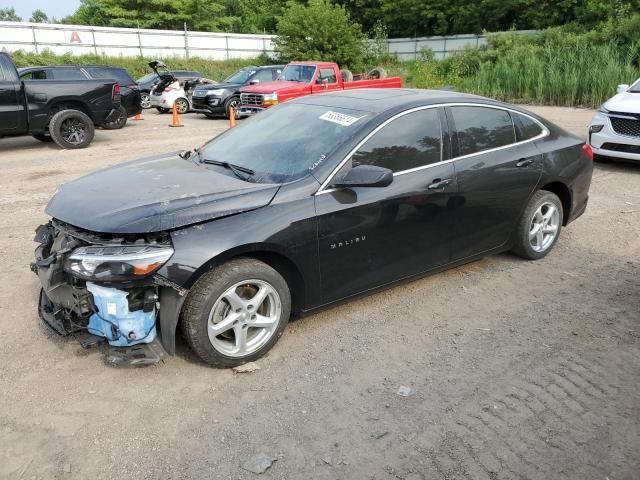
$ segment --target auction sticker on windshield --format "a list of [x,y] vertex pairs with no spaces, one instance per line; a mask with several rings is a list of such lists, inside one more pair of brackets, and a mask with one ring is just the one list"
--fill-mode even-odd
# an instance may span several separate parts
[[349,126],[353,124],[361,118],[364,117],[355,117],[348,115],[336,112],[330,111],[325,112],[327,113],[322,114],[319,118],[323,120],[339,124],[343,126]]

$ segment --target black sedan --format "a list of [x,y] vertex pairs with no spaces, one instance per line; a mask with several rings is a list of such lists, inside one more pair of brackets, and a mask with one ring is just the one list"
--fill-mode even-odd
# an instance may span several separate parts
[[31,266],[41,280],[40,316],[61,335],[85,329],[91,334],[83,342],[108,341],[113,362],[129,364],[157,361],[163,349],[173,355],[177,326],[198,356],[211,365],[229,367],[260,358],[277,342],[290,318],[359,295],[507,250],[532,261],[550,253],[564,227],[585,212],[593,168],[590,148],[580,139],[526,110],[480,97],[446,92],[371,89],[338,92],[301,98],[281,104],[224,133],[195,151],[158,156],[111,167],[61,186],[45,210],[53,219],[37,231],[36,261]]

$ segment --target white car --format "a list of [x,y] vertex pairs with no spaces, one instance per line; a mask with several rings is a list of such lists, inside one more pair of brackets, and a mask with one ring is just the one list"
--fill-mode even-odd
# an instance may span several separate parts
[[631,85],[619,85],[615,96],[605,102],[594,116],[589,129],[589,141],[596,158],[615,158],[636,161],[640,162],[640,79]]
[[168,84],[162,81],[151,90],[150,99],[150,104],[152,108],[155,108],[162,113],[170,112],[175,102],[178,114],[185,114],[190,110],[191,106],[189,99],[184,89],[180,84],[178,80],[176,80]]
[[175,102],[177,113],[184,114],[193,109],[192,102],[192,94],[194,89],[199,85],[215,84],[216,82],[203,78],[185,80],[183,84],[174,77],[170,77],[165,75],[157,85],[151,90],[150,97],[150,106],[155,108],[162,113],[170,112]]

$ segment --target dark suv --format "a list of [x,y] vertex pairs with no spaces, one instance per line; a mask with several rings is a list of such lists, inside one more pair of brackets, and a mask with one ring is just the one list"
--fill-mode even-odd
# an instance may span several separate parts
[[284,67],[283,65],[268,65],[270,66],[250,67],[242,68],[219,84],[213,85],[202,85],[195,89],[192,95],[192,101],[194,109],[205,110],[204,114],[210,118],[221,115],[228,117],[231,107],[237,113],[240,102],[240,88],[244,86],[274,81],[278,78]]
[[[149,95],[154,86],[160,81],[160,76],[154,72],[153,73],[149,73],[140,78],[136,82],[139,87],[141,98],[141,105],[143,109],[151,108],[151,104]],[[202,78],[204,77],[201,72],[182,70],[172,70],[171,72],[182,85],[186,80]]]
[[111,79],[119,83],[121,95],[121,105],[118,116],[113,121],[102,125],[106,129],[118,129],[124,127],[128,118],[141,113],[141,100],[139,88],[137,84],[128,73],[126,69],[119,67],[100,65],[61,65],[57,66],[47,66],[27,67],[18,69],[20,80],[71,80],[94,79]]

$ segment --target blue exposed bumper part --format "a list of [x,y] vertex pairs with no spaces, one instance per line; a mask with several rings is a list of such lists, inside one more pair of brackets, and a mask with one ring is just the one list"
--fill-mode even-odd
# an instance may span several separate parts
[[92,293],[98,312],[91,315],[88,325],[89,333],[106,338],[111,346],[120,347],[125,347],[151,342],[157,337],[156,324],[156,313],[155,308],[148,313],[141,310],[130,312],[128,307],[127,292],[112,288],[103,287],[87,281],[87,289]]

